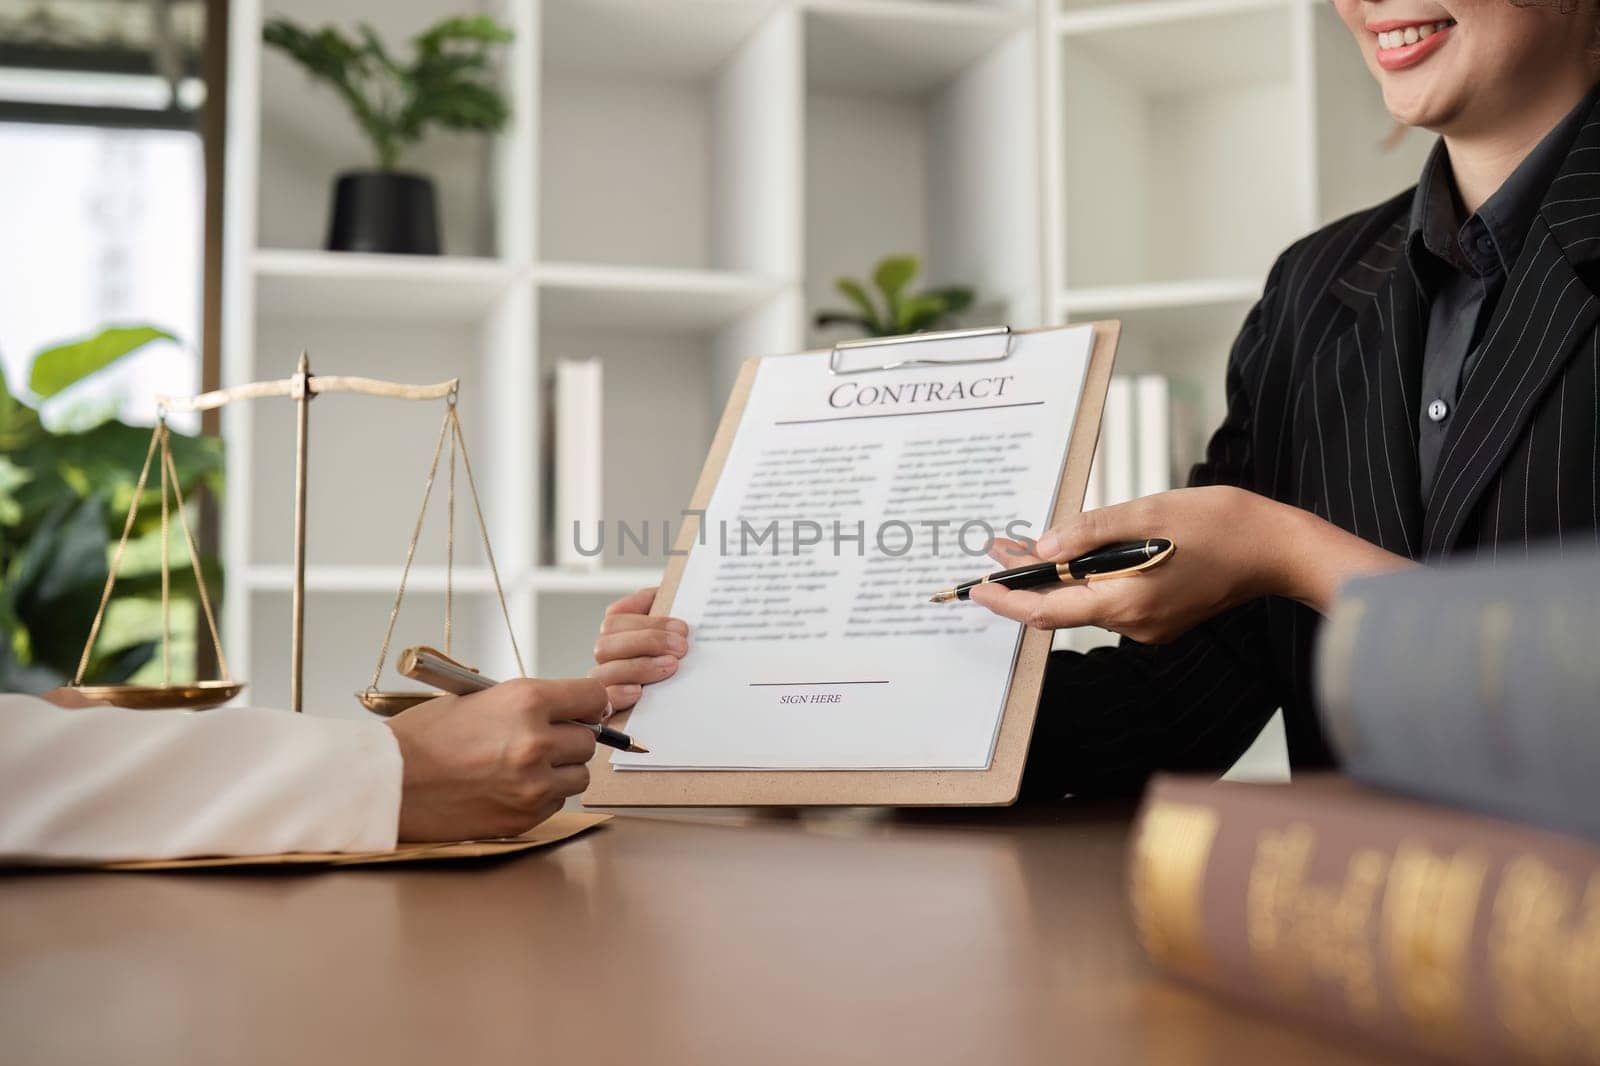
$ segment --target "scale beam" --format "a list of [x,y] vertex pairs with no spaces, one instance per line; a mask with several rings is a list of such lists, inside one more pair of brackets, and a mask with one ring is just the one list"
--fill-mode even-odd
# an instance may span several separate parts
[[[431,385],[407,385],[362,377],[312,375],[309,382],[309,390],[313,395],[336,392],[353,393],[408,400],[430,400],[446,398],[458,390],[459,380],[454,378]],[[158,407],[170,412],[201,412],[217,409],[235,401],[275,397],[295,397],[299,388],[298,376],[274,381],[252,383],[208,392],[192,397],[158,396]]]
[[459,378],[428,385],[411,385],[361,377],[312,374],[306,353],[302,352],[295,375],[285,379],[243,384],[188,397],[157,397],[161,412],[200,412],[214,410],[236,401],[283,397],[294,399],[297,405],[296,447],[291,648],[291,707],[296,713],[302,710],[303,685],[307,506],[307,475],[309,463],[309,403],[315,396],[326,393],[349,393],[412,401],[449,400],[452,404],[458,391]]

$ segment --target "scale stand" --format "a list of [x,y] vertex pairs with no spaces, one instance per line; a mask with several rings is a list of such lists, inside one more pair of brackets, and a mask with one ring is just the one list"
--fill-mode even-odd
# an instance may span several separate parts
[[[158,397],[159,418],[93,626],[73,686],[91,700],[140,709],[201,709],[227,702],[245,686],[230,678],[202,576],[194,539],[188,527],[168,445],[167,413],[213,411],[236,401],[276,397],[292,397],[297,405],[291,649],[291,705],[294,712],[303,710],[303,694],[309,404],[316,395],[339,392],[413,401],[446,400],[445,418],[423,499],[423,514],[419,516],[377,669],[381,672],[418,539],[439,457],[448,430],[451,443],[450,580],[453,584],[454,497],[455,459],[459,447],[508,632],[511,625],[456,410],[459,378],[430,385],[409,385],[361,377],[312,375],[307,354],[302,353],[295,374],[287,379],[245,384],[189,397]],[[152,461],[159,449],[162,459],[163,552],[162,556],[164,659],[167,666],[163,685],[80,685],[113,588]],[[166,528],[169,475],[174,493],[222,679],[175,686],[170,681],[170,626],[166,623],[168,575]],[[434,693],[378,693],[376,673],[361,701],[376,713],[393,713]],[[447,586],[446,643],[450,637],[451,591]],[[512,642],[520,672],[523,663],[513,635]]]

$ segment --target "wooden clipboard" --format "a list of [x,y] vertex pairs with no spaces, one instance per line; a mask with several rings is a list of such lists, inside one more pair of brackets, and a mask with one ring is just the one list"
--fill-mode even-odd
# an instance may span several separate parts
[[[1016,802],[1053,635],[1027,628],[1022,635],[992,759],[984,770],[904,770],[618,771],[612,768],[609,749],[591,764],[591,785],[582,798],[587,807],[669,806],[1001,806]],[[1120,320],[1091,322],[1095,337],[1051,522],[1052,526],[1081,510],[1120,333]],[[691,509],[705,513],[744,414],[760,359],[752,357],[741,368],[694,493]],[[669,615],[698,528],[690,521],[682,528],[651,613]],[[630,712],[621,712],[611,723],[624,730]],[[1018,331],[1036,333],[1086,325]]]

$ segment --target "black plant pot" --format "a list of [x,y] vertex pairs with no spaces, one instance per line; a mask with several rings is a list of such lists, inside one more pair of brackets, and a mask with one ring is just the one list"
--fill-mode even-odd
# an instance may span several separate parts
[[383,171],[352,171],[340,175],[336,184],[327,240],[327,250],[338,251],[435,255],[441,252],[438,227],[435,190],[432,182],[422,175]]

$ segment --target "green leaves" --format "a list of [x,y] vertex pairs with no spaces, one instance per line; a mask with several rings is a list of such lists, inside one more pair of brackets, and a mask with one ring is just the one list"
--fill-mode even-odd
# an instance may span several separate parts
[[[46,430],[33,409],[12,396],[0,378],[0,691],[40,691],[68,682],[74,672],[106,578],[110,553],[119,536],[150,441],[152,430],[111,420],[83,429]],[[160,481],[151,470],[115,597],[85,677],[99,681],[124,681],[152,659],[159,639]],[[128,325],[40,353],[29,377],[38,392],[52,395],[157,338],[171,336],[153,327]],[[202,485],[220,488],[223,455],[219,440],[174,435],[170,441],[181,487],[187,499]],[[170,531],[176,623],[194,586],[175,516]],[[204,562],[208,584],[215,590],[221,577],[214,563]]]
[[894,324],[894,332],[901,332],[906,316],[902,301],[902,294],[905,287],[919,272],[918,259],[910,256],[890,256],[880,261],[873,274],[873,281],[884,297],[887,309],[886,322]]
[[22,506],[16,498],[16,491],[31,479],[31,474],[26,470],[16,465],[7,457],[0,455],[0,526],[8,526],[15,525],[21,521],[23,514]]
[[387,119],[369,82],[373,76],[371,57],[363,47],[331,25],[312,33],[283,17],[267,20],[263,30],[264,42],[284,51],[306,68],[310,74],[327,82],[343,98],[374,148],[382,168],[392,168],[400,150],[393,131],[393,123]]
[[264,41],[295,58],[315,77],[323,79],[342,96],[371,143],[380,169],[394,169],[403,148],[418,142],[431,124],[450,129],[491,132],[501,129],[509,117],[509,108],[493,81],[489,60],[491,49],[513,40],[512,32],[488,16],[448,16],[411,40],[414,56],[408,66],[391,54],[375,31],[365,23],[357,24],[358,42],[331,25],[313,33],[284,18],[269,19],[263,30]]
[[881,259],[873,271],[873,283],[884,299],[881,312],[860,281],[847,277],[836,279],[835,286],[854,306],[855,312],[828,310],[818,312],[814,320],[817,329],[846,324],[870,336],[888,336],[912,333],[937,328],[972,304],[974,297],[972,290],[960,286],[930,290],[914,295],[906,295],[907,287],[920,271],[920,263],[915,256],[897,255]]
[[35,410],[15,398],[8,388],[3,370],[0,368],[0,454],[9,454],[24,448],[43,432],[39,418]]
[[170,332],[150,326],[109,327],[93,336],[45,350],[35,357],[30,374],[30,389],[41,398],[51,397],[132,352],[156,340],[177,340]]
[[262,32],[265,43],[284,50],[316,76],[341,86],[348,85],[352,76],[365,74],[361,50],[355,43],[334,27],[328,26],[314,33],[304,30],[288,19],[276,18],[267,21]]
[[512,32],[499,24],[491,17],[484,15],[446,17],[428,30],[414,38],[413,43],[419,55],[431,55],[441,53],[449,42],[473,41],[488,45],[510,43],[514,38]]
[[853,318],[849,315],[835,316],[845,321],[857,321],[874,336],[885,335],[883,322],[879,318],[871,299],[862,285],[853,278],[841,277],[835,281],[835,287],[853,303],[860,313],[859,317]]

